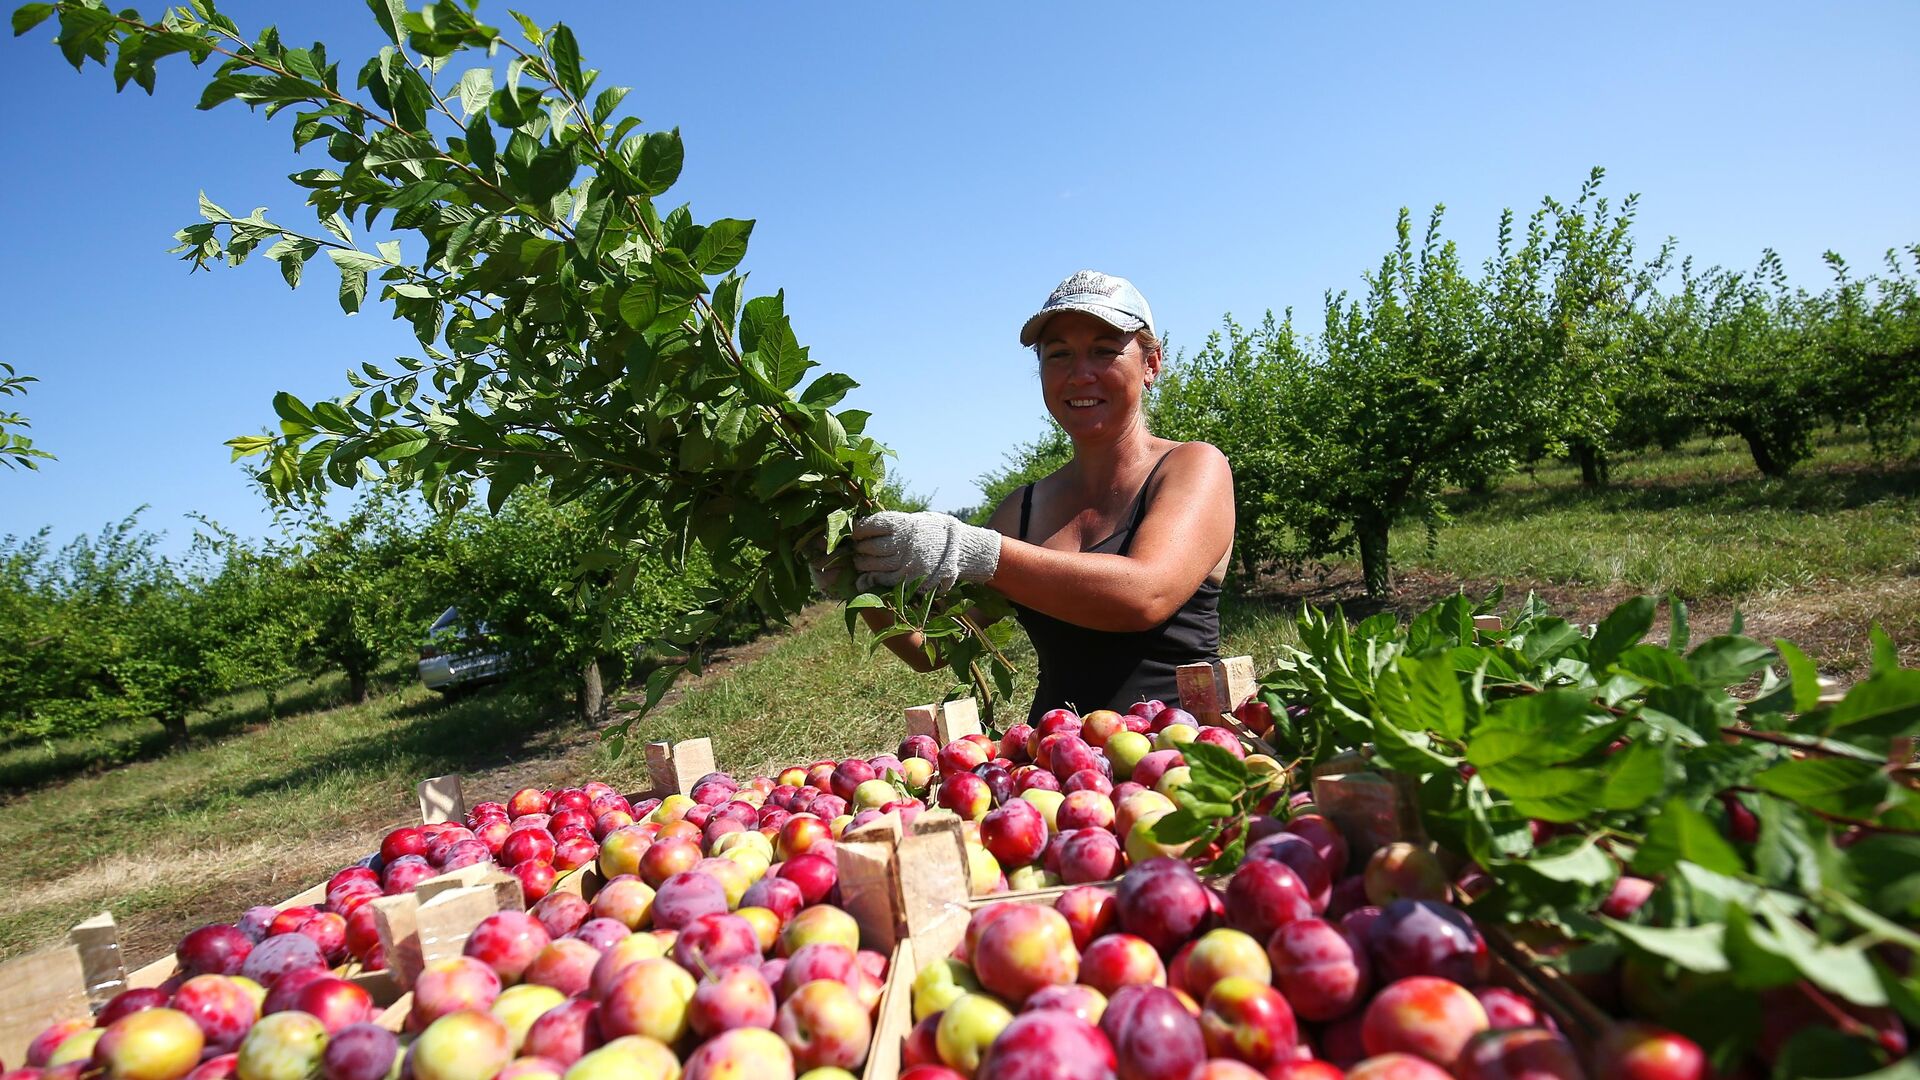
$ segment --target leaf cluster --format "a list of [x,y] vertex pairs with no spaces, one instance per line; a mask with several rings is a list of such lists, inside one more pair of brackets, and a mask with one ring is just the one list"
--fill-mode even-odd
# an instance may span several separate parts
[[1263,806],[1271,796],[1284,789],[1287,778],[1284,772],[1256,770],[1241,758],[1218,746],[1196,742],[1182,745],[1182,758],[1190,773],[1189,782],[1174,792],[1175,810],[1149,825],[1154,841],[1164,845],[1192,845],[1204,851],[1218,847],[1218,853],[1205,869],[1206,874],[1229,873],[1244,858],[1251,822],[1264,813]]
[[[1590,629],[1569,624],[1530,596],[1500,630],[1475,629],[1475,617],[1494,606],[1455,596],[1406,623],[1381,615],[1350,628],[1340,614],[1302,613],[1299,640],[1262,684],[1274,704],[1306,707],[1274,736],[1313,759],[1364,748],[1383,767],[1417,778],[1423,823],[1442,845],[1484,867],[1497,886],[1473,905],[1479,916],[1551,923],[1592,949],[1622,951],[1756,993],[1806,983],[1858,1009],[1894,1008],[1910,1023],[1920,1022],[1918,987],[1906,972],[1920,915],[1909,847],[1920,843],[1920,799],[1911,765],[1912,740],[1920,734],[1920,670],[1899,668],[1892,644],[1876,629],[1873,672],[1838,699],[1825,694],[1812,661],[1787,641],[1766,644],[1732,631],[1694,643],[1683,603],[1671,600],[1666,645],[1649,642],[1658,607],[1651,597],[1631,599]],[[1653,901],[1631,921],[1590,916],[1625,871],[1659,882]],[[1702,1032],[1723,1056],[1737,1057],[1755,1040],[1757,1026]],[[1749,839],[1737,823],[1751,813],[1759,828]],[[1535,821],[1551,839],[1535,843]]]
[[[30,421],[17,411],[0,411],[0,463],[10,468],[23,467],[29,470],[37,470],[39,460],[52,459],[52,454],[34,447],[33,440],[23,433],[30,425]],[[25,396],[28,384],[37,381],[34,377],[19,375],[13,365],[0,361],[0,397],[12,397]]]

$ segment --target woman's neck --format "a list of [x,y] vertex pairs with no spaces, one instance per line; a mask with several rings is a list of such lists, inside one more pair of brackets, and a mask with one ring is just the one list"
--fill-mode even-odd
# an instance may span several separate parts
[[1140,480],[1139,472],[1147,467],[1146,462],[1152,457],[1154,440],[1143,422],[1126,428],[1112,439],[1074,444],[1075,483],[1086,502],[1093,503],[1106,496],[1132,492]]

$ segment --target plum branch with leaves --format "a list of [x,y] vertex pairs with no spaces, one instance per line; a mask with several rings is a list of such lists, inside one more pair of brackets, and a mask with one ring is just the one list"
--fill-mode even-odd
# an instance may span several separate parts
[[[23,433],[31,424],[24,415],[13,411],[0,411],[0,462],[9,468],[24,467],[30,470],[37,470],[39,460],[52,459],[52,454],[34,447],[32,439]],[[13,365],[0,361],[0,397],[25,396],[27,384],[37,381],[33,376],[19,375]]]
[[[1472,902],[1476,918],[1549,925],[1591,957],[1629,955],[1712,979],[1723,1015],[1759,1016],[1752,992],[1801,982],[1855,1009],[1895,1009],[1908,1024],[1920,1026],[1920,984],[1909,967],[1920,944],[1920,790],[1912,771],[1914,739],[1920,738],[1920,670],[1901,667],[1892,640],[1873,630],[1870,673],[1837,700],[1823,690],[1814,662],[1789,642],[1762,643],[1744,635],[1737,613],[1729,632],[1694,643],[1684,602],[1671,601],[1666,644],[1647,642],[1658,608],[1650,596],[1630,600],[1585,633],[1530,597],[1496,630],[1476,627],[1498,596],[1479,604],[1454,596],[1403,625],[1390,613],[1349,626],[1341,615],[1302,613],[1298,641],[1262,683],[1275,719],[1274,743],[1317,760],[1364,747],[1382,766],[1417,780],[1419,817],[1434,840],[1485,870],[1491,888]],[[1650,884],[1644,907],[1618,918],[1594,914],[1625,873]],[[1758,1033],[1750,1026],[1686,1032],[1719,1053],[1736,1058]]]
[[[240,217],[202,196],[201,221],[178,232],[179,253],[197,269],[269,258],[293,286],[322,251],[337,269],[342,311],[358,313],[370,292],[411,325],[420,353],[347,372],[348,392],[334,401],[275,396],[278,431],[230,439],[235,459],[257,459],[260,482],[280,502],[321,501],[328,489],[376,479],[419,488],[437,509],[456,510],[480,494],[496,509],[519,487],[544,483],[556,500],[588,504],[605,530],[605,544],[582,567],[630,588],[649,521],[664,520],[681,558],[697,545],[707,553],[716,581],[671,637],[691,658],[652,675],[638,716],[655,704],[727,613],[749,602],[776,620],[796,614],[811,598],[804,550],[837,548],[855,516],[879,510],[886,449],[864,433],[868,413],[837,407],[856,382],[840,372],[819,373],[792,329],[782,294],[747,298],[742,264],[754,222],[727,218],[697,224],[688,205],[660,209],[685,160],[681,135],[620,114],[627,87],[601,88],[565,24],[543,28],[516,12],[520,41],[476,20],[476,4],[440,0],[412,10],[401,0],[368,0],[388,42],[347,83],[323,44],[290,48],[271,27],[250,40],[209,0],[195,0],[152,21],[87,0],[20,6],[12,18],[16,36],[57,17],[57,44],[74,67],[111,64],[116,84],[153,90],[157,62],[181,54],[197,66],[218,60],[198,107],[241,101],[271,116],[292,109],[295,151],[319,148],[331,163],[294,172],[321,227],[305,233],[269,220],[262,209]],[[999,647],[965,611],[966,593],[915,615],[961,680],[986,699],[1011,687],[1011,668]],[[451,62],[466,55],[484,61],[453,76]],[[353,221],[388,238],[356,241]]]

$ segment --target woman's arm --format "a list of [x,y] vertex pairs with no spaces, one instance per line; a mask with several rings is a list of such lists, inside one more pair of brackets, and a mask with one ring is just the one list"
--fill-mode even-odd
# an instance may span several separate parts
[[1019,604],[1091,629],[1123,632],[1149,629],[1165,621],[1187,601],[1223,558],[1232,542],[1235,524],[1231,468],[1219,450],[1205,443],[1188,443],[1173,450],[1146,497],[1149,507],[1126,556],[1053,550],[1008,537],[1003,537],[998,566],[988,584]]

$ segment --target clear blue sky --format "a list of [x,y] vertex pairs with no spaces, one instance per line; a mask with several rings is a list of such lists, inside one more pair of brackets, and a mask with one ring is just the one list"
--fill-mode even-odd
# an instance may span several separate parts
[[[1869,264],[1888,246],[1919,241],[1920,4],[1363,5],[965,4],[561,4],[526,0],[541,23],[565,15],[605,83],[635,86],[626,106],[652,125],[683,128],[689,163],[675,192],[700,218],[754,217],[750,290],[785,288],[797,330],[817,360],[862,382],[847,403],[874,412],[871,431],[899,452],[898,469],[942,509],[976,502],[975,478],[1043,426],[1037,383],[1015,331],[1059,278],[1085,265],[1132,277],[1177,345],[1197,343],[1229,310],[1245,320],[1287,305],[1314,311],[1327,287],[1350,288],[1388,246],[1396,208],[1448,204],[1450,230],[1473,265],[1486,255],[1500,208],[1530,209],[1543,194],[1572,195],[1592,164],[1606,165],[1613,194],[1643,193],[1639,235],[1649,251],[1669,233],[1702,262],[1748,267],[1765,245],[1779,249],[1797,280],[1819,287],[1825,248]],[[411,338],[379,308],[344,319],[323,263],[292,293],[270,263],[193,277],[165,251],[202,189],[231,210],[263,205],[292,225],[312,222],[285,173],[319,163],[292,156],[286,116],[271,123],[233,103],[207,114],[191,108],[206,77],[176,63],[162,67],[158,96],[114,95],[107,72],[72,73],[49,42],[50,23],[23,40],[0,40],[0,87],[9,107],[0,356],[41,379],[24,405],[39,444],[60,456],[37,473],[0,472],[0,534],[50,527],[63,540],[151,503],[144,521],[184,548],[192,510],[255,534],[269,521],[221,441],[267,424],[277,389],[311,399],[344,391],[343,368],[407,350]],[[226,4],[245,29],[275,19],[289,41],[325,40],[350,73],[379,42],[360,2]],[[505,6],[486,3],[480,15],[510,25]]]

